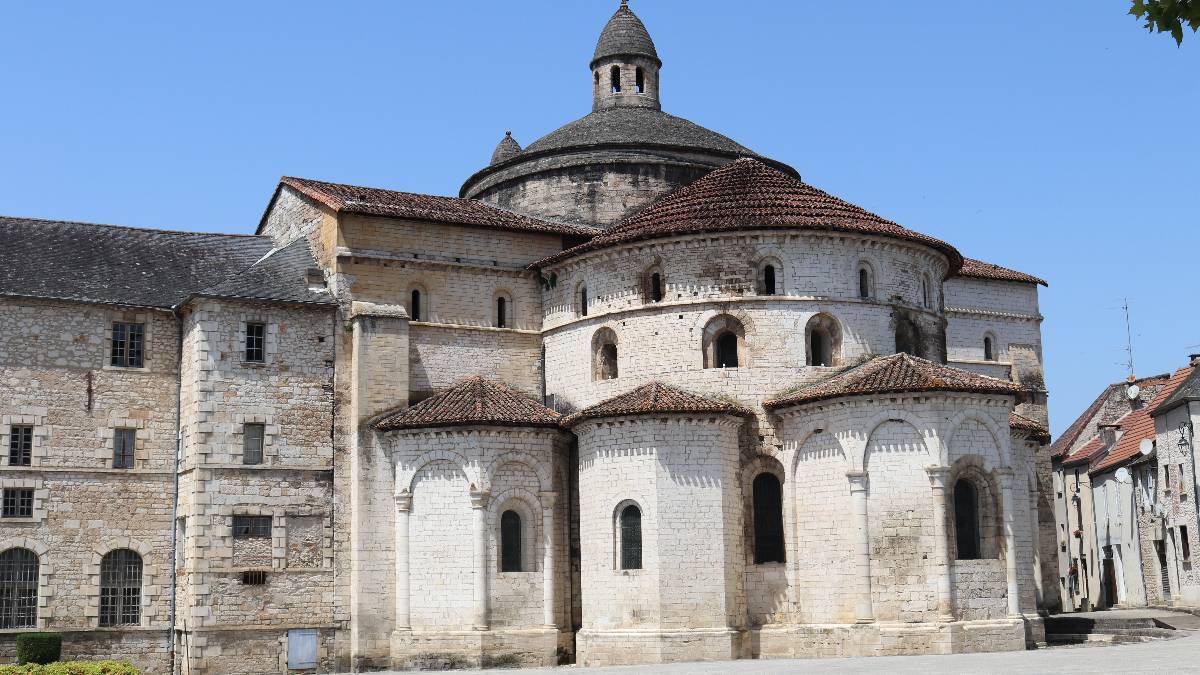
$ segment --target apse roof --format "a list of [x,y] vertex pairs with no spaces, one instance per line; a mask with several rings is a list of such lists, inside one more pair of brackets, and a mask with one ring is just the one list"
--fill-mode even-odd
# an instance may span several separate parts
[[381,431],[454,426],[478,426],[558,427],[561,417],[558,413],[540,404],[530,396],[500,383],[476,376],[463,379],[444,391],[409,407],[384,415],[373,423],[374,428]]
[[567,417],[563,422],[564,426],[570,427],[589,419],[636,415],[664,413],[718,413],[742,416],[747,415],[747,411],[734,403],[709,398],[681,390],[675,387],[655,381],[581,410]]

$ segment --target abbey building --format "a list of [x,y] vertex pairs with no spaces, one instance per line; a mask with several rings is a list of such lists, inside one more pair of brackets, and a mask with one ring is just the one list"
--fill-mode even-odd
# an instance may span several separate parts
[[505,134],[487,166],[469,176],[455,198],[284,177],[252,236],[201,234],[1,217],[0,322],[0,490],[0,652],[11,654],[14,633],[38,628],[64,633],[66,656],[124,656],[153,673],[266,673],[502,664],[622,664],[686,660],[1020,650],[1044,640],[1039,611],[1059,604],[1038,303],[1039,278],[964,257],[956,248],[806,184],[797,169],[660,109],[660,58],[646,28],[623,1],[605,28],[578,88],[591,90],[592,112],[524,147]]

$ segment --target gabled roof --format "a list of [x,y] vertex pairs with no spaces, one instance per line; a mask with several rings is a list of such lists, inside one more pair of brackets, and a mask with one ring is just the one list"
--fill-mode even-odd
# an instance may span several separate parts
[[964,258],[962,267],[955,276],[1026,283],[1048,286],[1046,281],[1038,277],[990,263],[970,258]]
[[1011,412],[1009,416],[1009,425],[1011,429],[1027,433],[1031,435],[1034,439],[1045,442],[1048,442],[1050,438],[1050,433],[1047,426],[1037,421],[1019,414],[1015,412]]
[[280,179],[280,185],[292,188],[338,213],[354,213],[498,229],[563,235],[592,236],[597,230],[581,226],[540,220],[488,205],[474,199],[429,195],[327,182],[310,179],[285,176]]
[[[1112,469],[1138,457],[1142,440],[1156,438],[1154,417],[1162,406],[1168,403],[1173,394],[1178,392],[1194,374],[1194,368],[1188,367],[1178,370],[1163,388],[1156,393],[1153,400],[1139,409],[1131,412],[1119,420],[1121,435],[1114,447],[1091,467],[1090,473],[1097,473]],[[1068,462],[1074,462],[1074,454]]]
[[591,250],[641,240],[690,234],[760,229],[807,229],[886,236],[926,245],[941,252],[949,258],[952,274],[961,264],[961,255],[949,244],[913,231],[809,185],[756,159],[742,158],[713,171],[690,185],[670,194],[588,242],[536,263],[530,267],[541,267]]
[[378,431],[457,426],[558,427],[561,417],[558,413],[542,405],[525,393],[510,388],[503,384],[475,376],[461,380],[446,390],[405,409],[383,415],[372,424]]
[[1137,379],[1131,382],[1125,381],[1109,384],[1092,403],[1052,444],[1050,450],[1051,459],[1065,458],[1093,418],[1098,414],[1103,406],[1117,388],[1123,389],[1134,383],[1143,387],[1159,384],[1164,384],[1171,378],[1166,373]]
[[622,416],[673,413],[720,413],[741,416],[749,415],[748,411],[733,403],[709,398],[695,394],[655,381],[581,410],[567,417],[563,422],[564,427],[572,427],[585,420]]
[[612,56],[643,56],[661,63],[654,44],[644,24],[629,8],[626,0],[622,0],[618,9],[606,25],[600,36],[591,62],[593,67],[598,60]]
[[783,394],[764,403],[765,408],[772,409],[846,396],[895,393],[936,392],[963,392],[1019,395],[1023,390],[1018,384],[939,364],[903,353],[876,357],[862,364],[843,371],[821,382],[805,386],[792,392]]
[[0,269],[0,295],[171,309],[195,295],[321,303],[333,302],[327,293],[315,294],[307,290],[306,269],[316,265],[304,244],[273,253],[273,240],[264,236],[184,232],[26,218],[0,217],[0,250],[4,251],[6,262]]
[[1190,366],[1177,372],[1176,377],[1183,373],[1183,379],[1170,395],[1164,399],[1161,404],[1156,406],[1153,415],[1163,414],[1189,401],[1200,401],[1200,368]]

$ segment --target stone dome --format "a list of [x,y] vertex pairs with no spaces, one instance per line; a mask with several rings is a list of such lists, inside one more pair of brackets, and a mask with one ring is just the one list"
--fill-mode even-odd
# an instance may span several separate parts
[[621,5],[606,25],[599,38],[592,61],[592,65],[605,58],[615,56],[643,56],[661,63],[654,44],[644,24],[629,8],[627,0],[622,0]]
[[504,137],[498,144],[491,157],[490,165],[494,165],[508,160],[519,155],[522,151],[520,144],[513,138],[511,131],[507,131]]

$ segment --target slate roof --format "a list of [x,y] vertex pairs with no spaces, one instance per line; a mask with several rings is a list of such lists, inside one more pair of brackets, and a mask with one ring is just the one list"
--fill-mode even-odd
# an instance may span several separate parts
[[490,162],[492,165],[497,164],[512,158],[520,154],[522,149],[518,142],[512,136],[511,131],[506,131],[505,135],[498,144],[493,153]]
[[624,56],[633,55],[650,57],[661,64],[653,42],[644,24],[629,8],[626,0],[622,0],[621,4],[604,28],[599,38],[592,61],[593,68],[597,60],[611,56]]
[[1015,412],[1011,412],[1009,416],[1009,428],[1028,433],[1037,440],[1048,441],[1050,437],[1050,433],[1047,426],[1037,421],[1019,414]]
[[525,154],[531,154],[575,148],[589,148],[603,146],[634,146],[646,148],[661,147],[699,149],[737,157],[758,156],[754,152],[723,135],[687,120],[652,108],[634,107],[615,107],[595,111],[579,119],[569,123],[535,141],[525,148]]
[[1019,395],[1023,390],[1018,384],[939,364],[903,353],[875,358],[837,374],[821,382],[808,385],[766,401],[763,407],[772,409],[846,396],[892,393],[935,392],[969,392]]
[[1018,282],[1036,284],[1048,287],[1048,282],[1038,277],[990,263],[970,258],[964,258],[962,268],[958,271],[957,276],[975,278]]
[[[1190,378],[1194,378],[1194,371],[1190,366],[1176,372],[1162,389],[1156,393],[1153,400],[1142,407],[1129,413],[1118,421],[1122,433],[1113,448],[1101,457],[1091,466],[1089,473],[1095,474],[1112,469],[1140,456],[1140,445],[1142,440],[1156,438],[1154,417],[1159,409],[1169,402],[1174,393],[1178,393]],[[1075,454],[1081,455],[1089,448],[1085,447]],[[1087,445],[1100,442],[1098,437]],[[1074,454],[1067,463],[1074,463]],[[1089,460],[1095,459],[1089,456]]]
[[1188,366],[1175,374],[1186,373],[1185,378],[1162,403],[1155,408],[1154,415],[1163,414],[1189,401],[1200,401],[1200,368]]
[[673,413],[712,413],[742,416],[749,415],[748,411],[733,403],[713,399],[687,392],[672,386],[655,381],[576,412],[564,419],[563,426],[572,427],[586,420],[622,416]]
[[338,213],[355,213],[452,224],[552,234],[589,236],[595,234],[595,229],[579,226],[540,220],[488,205],[476,200],[461,198],[429,195],[327,182],[310,179],[284,176],[279,184],[288,186],[321,203]]
[[280,300],[321,304],[333,302],[327,292],[313,293],[307,290],[306,269],[316,266],[303,243],[272,254],[273,241],[263,236],[184,232],[0,216],[0,250],[4,251],[6,262],[0,269],[0,295],[172,309],[194,295]]
[[530,267],[541,267],[587,251],[640,240],[697,233],[734,231],[744,229],[804,229],[859,233],[892,237],[926,245],[942,252],[950,259],[951,273],[960,267],[962,257],[951,244],[913,231],[807,184],[755,159],[743,158],[717,169],[688,186],[666,196],[590,241],[535,263]]
[[540,404],[527,394],[510,388],[503,384],[476,376],[461,380],[446,390],[407,408],[383,416],[373,423],[374,428],[381,431],[456,426],[558,427],[561,417],[558,413]]

